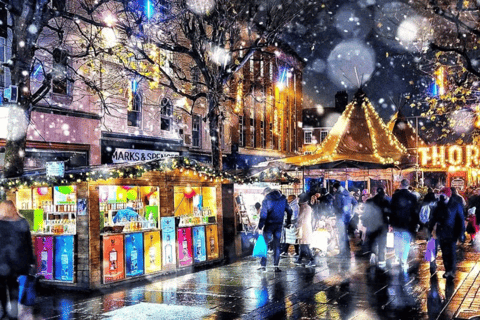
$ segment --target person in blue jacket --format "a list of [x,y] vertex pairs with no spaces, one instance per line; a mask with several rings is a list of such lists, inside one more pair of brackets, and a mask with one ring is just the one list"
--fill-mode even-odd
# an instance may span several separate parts
[[339,239],[340,254],[346,256],[350,257],[350,246],[348,232],[348,227],[350,223],[353,213],[354,207],[358,204],[354,197],[343,187],[341,186],[339,182],[335,182],[333,186],[334,195],[333,206],[336,215],[336,219],[338,231]]
[[121,222],[125,220],[126,221],[137,221],[138,219],[138,214],[133,208],[133,202],[128,202],[126,208],[118,211],[114,217],[113,218],[113,222],[116,223]]
[[445,188],[440,191],[439,201],[432,214],[432,216],[429,222],[430,235],[436,226],[436,236],[439,241],[443,259],[445,270],[444,278],[454,278],[456,266],[456,247],[457,239],[464,243],[465,239],[465,227],[463,209],[463,205],[451,197],[452,193],[450,188]]
[[[279,272],[282,271],[278,268],[280,257],[280,241],[283,225],[285,213],[287,213],[287,217],[285,222],[287,227],[291,227],[292,210],[289,205],[285,196],[278,190],[273,190],[268,187],[264,189],[263,194],[265,197],[262,203],[258,228],[259,232],[263,232],[263,234],[267,243],[272,240],[272,244],[274,253],[274,262],[275,272]],[[261,266],[259,270],[266,271],[267,258],[261,258]]]

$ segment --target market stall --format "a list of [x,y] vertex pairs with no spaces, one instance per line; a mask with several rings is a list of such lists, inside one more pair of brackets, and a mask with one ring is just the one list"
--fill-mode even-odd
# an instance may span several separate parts
[[191,268],[223,259],[223,235],[222,184],[229,181],[227,176],[198,163],[181,158],[154,161],[137,165],[90,168],[56,178],[42,176],[28,177],[2,182],[9,198],[16,201],[17,206],[30,222],[37,261],[37,273],[42,275],[46,284],[85,288],[96,288],[155,275],[159,275],[185,268]]

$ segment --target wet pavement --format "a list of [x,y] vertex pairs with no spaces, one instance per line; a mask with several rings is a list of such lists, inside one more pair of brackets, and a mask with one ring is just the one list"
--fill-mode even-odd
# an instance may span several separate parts
[[[50,292],[39,298],[34,309],[34,319],[370,319],[469,319],[480,315],[480,276],[479,249],[466,244],[459,246],[458,254],[459,262],[455,280],[447,282],[443,277],[444,269],[440,256],[437,260],[437,270],[432,276],[428,263],[423,260],[425,241],[418,241],[413,247],[410,258],[410,270],[405,274],[398,266],[392,265],[393,253],[389,252],[386,272],[369,267],[369,255],[357,250],[350,259],[335,257],[318,257],[315,269],[296,266],[292,257],[282,258],[280,263],[281,273],[275,273],[272,268],[264,272],[257,270],[259,263],[257,259],[248,257],[231,264],[169,278],[160,278],[154,282],[141,284],[135,287],[119,288],[114,291],[85,295]],[[269,266],[273,262],[269,256]]]

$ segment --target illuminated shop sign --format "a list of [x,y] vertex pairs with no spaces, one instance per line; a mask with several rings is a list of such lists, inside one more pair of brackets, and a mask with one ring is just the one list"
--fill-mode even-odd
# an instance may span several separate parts
[[448,169],[453,168],[478,168],[480,161],[480,147],[476,145],[465,145],[463,146],[454,145],[450,146],[442,146],[424,147],[418,148],[419,162],[422,167],[440,168],[444,168]]

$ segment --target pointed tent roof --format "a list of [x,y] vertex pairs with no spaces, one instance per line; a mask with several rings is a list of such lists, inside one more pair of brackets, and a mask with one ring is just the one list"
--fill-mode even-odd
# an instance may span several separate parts
[[399,163],[406,150],[386,126],[362,90],[359,90],[351,101],[326,138],[313,154],[282,159],[284,163],[300,166],[311,166],[340,161],[364,163],[384,165],[395,165]]
[[402,111],[397,111],[397,112],[388,123],[387,126],[390,131],[405,148],[410,149],[415,149],[417,146],[417,138],[418,140],[418,146],[425,146],[426,144],[417,134],[415,130],[406,118],[401,112]]

